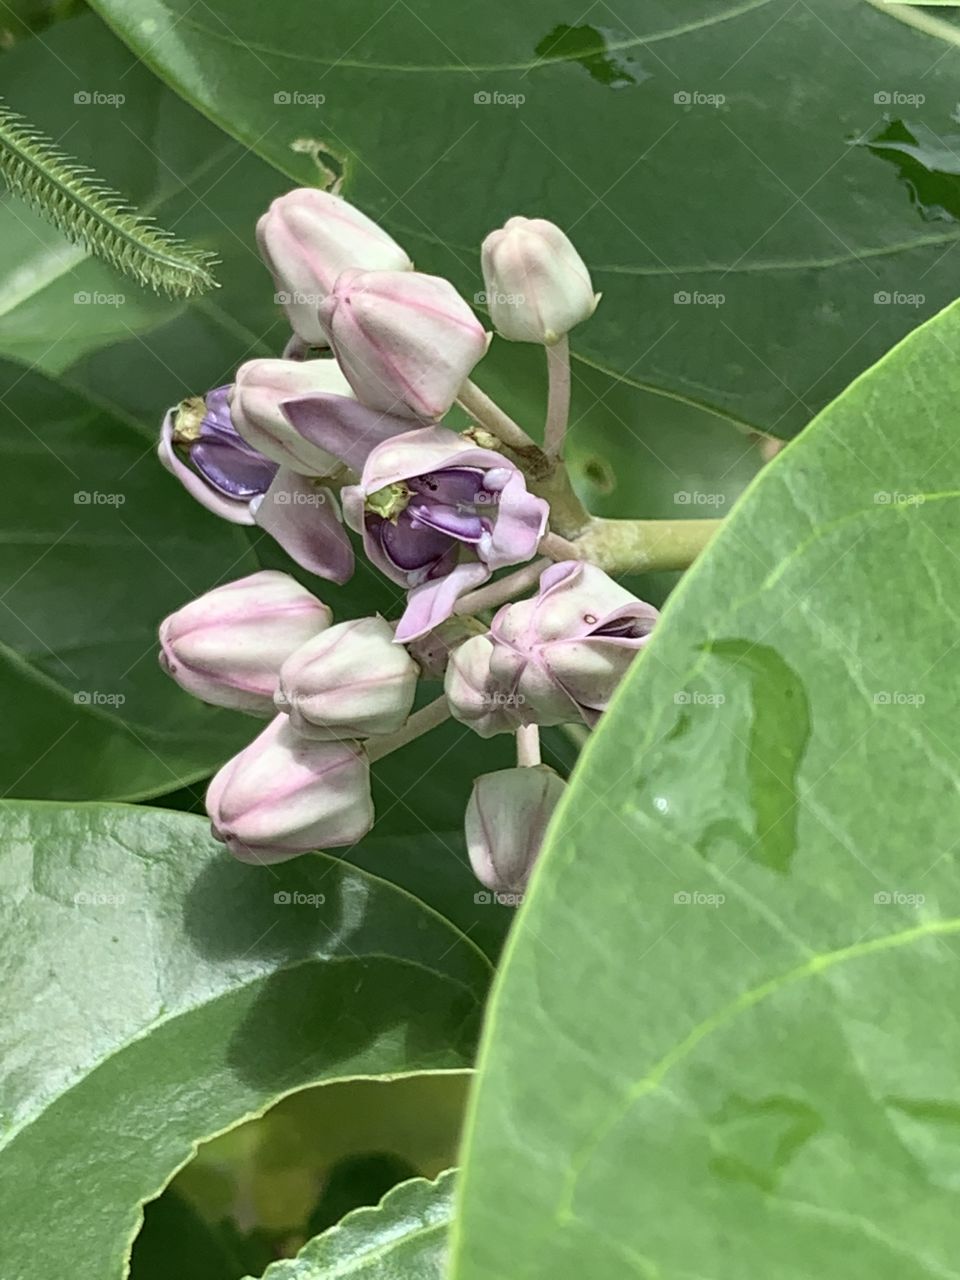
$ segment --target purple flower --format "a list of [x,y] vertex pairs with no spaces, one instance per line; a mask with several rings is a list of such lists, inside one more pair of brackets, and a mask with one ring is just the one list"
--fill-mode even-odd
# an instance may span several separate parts
[[[233,523],[251,525],[255,522],[249,502],[267,491],[278,470],[277,464],[266,458],[239,435],[232,423],[229,402],[232,384],[213,389],[204,397],[191,397],[167,413],[163,421],[158,452],[162,463],[203,506]],[[190,465],[180,457],[181,451],[187,455]]]
[[[228,385],[185,401],[164,416],[158,453],[162,463],[206,509],[228,520],[241,525],[258,525],[271,535],[300,566],[324,578],[340,583],[347,581],[354,569],[353,549],[341,522],[338,504],[332,491],[314,479],[272,462],[241,437],[232,423],[229,401],[234,386]],[[178,450],[188,450],[189,465],[180,458]]]
[[443,427],[426,427],[399,435],[376,446],[366,459],[360,483],[342,490],[345,518],[350,527],[362,534],[367,555],[387,577],[410,590],[407,608],[396,630],[396,640],[404,643],[423,635],[451,615],[458,596],[488,580],[494,570],[531,560],[547,527],[548,503],[528,493],[522,472],[501,454],[477,446]]

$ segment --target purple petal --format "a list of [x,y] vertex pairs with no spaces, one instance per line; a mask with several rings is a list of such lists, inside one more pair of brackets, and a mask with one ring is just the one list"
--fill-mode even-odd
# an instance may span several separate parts
[[472,512],[424,499],[410,501],[405,513],[410,519],[414,527],[435,530],[461,541],[472,543],[478,543],[489,526],[484,524],[480,517]]
[[373,448],[398,434],[410,431],[410,420],[370,409],[351,397],[325,393],[286,400],[280,406],[287,419],[305,439],[330,453],[359,473]]
[[190,462],[199,474],[220,492],[232,498],[247,501],[264,493],[269,487],[277,471],[277,466],[257,453],[246,449],[240,449],[231,441],[222,440],[216,437],[205,439],[201,433],[201,438],[190,447],[189,456]]
[[479,503],[492,500],[492,496],[485,491],[483,486],[484,472],[478,468],[452,467],[407,478],[407,487],[415,493],[443,505],[472,508]]
[[171,410],[165,415],[157,454],[163,466],[174,475],[195,500],[217,516],[239,525],[253,525],[255,521],[247,501],[225,496],[216,490],[181,460],[172,442],[173,420],[175,410]]
[[545,532],[549,513],[549,503],[527,492],[523,475],[517,471],[504,487],[497,507],[490,550],[485,557],[491,569],[495,570],[510,565],[521,563],[533,557]]
[[407,643],[424,635],[452,615],[458,596],[483,584],[491,575],[485,566],[477,562],[460,563],[449,573],[442,577],[425,583],[413,589],[408,596],[407,607],[396,628],[395,643]]
[[315,486],[308,478],[281,467],[266,494],[252,504],[256,524],[270,534],[299,565],[323,578],[342,584],[351,577],[354,569],[354,554],[349,538],[340,521],[336,500],[331,490]]
[[395,522],[368,515],[367,522],[380,541],[386,554],[397,567],[406,571],[422,569],[431,564],[450,549],[450,538],[447,534],[414,523],[408,509],[399,514]]

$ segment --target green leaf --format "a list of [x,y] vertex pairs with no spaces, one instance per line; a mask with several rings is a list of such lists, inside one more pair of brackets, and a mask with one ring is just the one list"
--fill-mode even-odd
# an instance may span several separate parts
[[711,1280],[867,1276],[891,1280],[952,1275],[960,1242],[956,1212],[960,1031],[952,1013],[960,971],[956,846],[960,812],[955,710],[960,501],[950,462],[960,422],[952,355],[960,346],[960,306],[954,306],[914,334],[846,392],[762,474],[671,600],[655,636],[583,754],[507,950],[491,1012],[465,1155],[454,1280],[564,1280],[710,1276]]
[[[410,895],[321,854],[275,868],[242,866],[217,849],[199,817],[122,806],[7,803],[2,809],[2,969],[6,977],[0,1051],[6,1063],[0,1179],[7,1218],[18,1225],[0,1242],[0,1273],[8,1280],[69,1273],[75,1280],[120,1280],[143,1202],[154,1196],[194,1152],[196,1142],[262,1112],[281,1096],[309,1084],[344,1078],[463,1068],[469,1061],[489,965],[464,936]],[[38,1194],[34,1173],[45,1168],[43,1192]]]
[[151,437],[88,398],[9,361],[0,362],[0,458],[6,485],[2,535],[5,589],[0,610],[0,688],[7,711],[0,729],[0,789],[6,794],[60,798],[140,798],[199,779],[253,735],[255,720],[207,708],[177,689],[156,663],[157,627],[164,615],[225,577],[239,577],[256,569],[244,538],[192,501],[171,476],[159,471]]
[[[957,92],[947,46],[862,0],[688,0],[680,14],[662,0],[628,0],[614,10],[559,12],[552,0],[491,0],[479,25],[446,0],[396,5],[376,15],[348,0],[330,0],[319,23],[313,0],[290,0],[279,23],[272,8],[251,0],[94,0],[94,7],[159,75],[226,130],[302,184],[341,174],[345,194],[388,225],[424,269],[451,275],[469,298],[482,288],[476,253],[481,237],[514,213],[548,216],[571,231],[605,296],[594,319],[573,334],[577,355],[660,395],[712,407],[737,423],[790,435],[857,373],[951,296],[950,273],[934,269],[960,236],[955,222],[925,222],[889,164],[852,143],[890,115],[922,112],[937,133],[949,129]],[[874,304],[877,294],[923,296],[922,303]],[[678,306],[677,294],[702,299]]]
[[455,1170],[448,1170],[432,1182],[416,1178],[395,1186],[376,1207],[364,1207],[349,1214],[336,1226],[310,1241],[294,1259],[280,1261],[268,1267],[262,1280],[348,1280],[444,1280],[447,1232],[450,1221]]

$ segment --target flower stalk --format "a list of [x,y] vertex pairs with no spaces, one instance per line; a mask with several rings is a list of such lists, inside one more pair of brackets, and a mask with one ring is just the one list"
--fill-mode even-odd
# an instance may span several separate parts
[[548,458],[558,460],[562,458],[569,416],[571,393],[571,377],[569,343],[566,333],[556,343],[545,348],[548,372],[548,401],[544,437],[544,449]]

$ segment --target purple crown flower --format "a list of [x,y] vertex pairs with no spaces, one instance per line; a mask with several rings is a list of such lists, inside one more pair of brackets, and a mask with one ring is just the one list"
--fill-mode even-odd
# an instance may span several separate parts
[[162,463],[203,506],[233,523],[252,525],[255,521],[249,507],[251,500],[265,494],[279,467],[246,442],[235,429],[230,414],[229,401],[232,385],[228,384],[209,391],[205,397],[190,397],[165,415],[158,452]]
[[545,501],[528,493],[523,473],[505,457],[489,449],[480,448],[444,427],[426,427],[399,435],[373,448],[365,464],[360,484],[343,489],[344,516],[351,528],[362,533],[367,556],[392,580],[410,590],[407,607],[396,631],[397,642],[406,642],[423,635],[451,615],[458,596],[486,581],[494,570],[531,560],[545,531],[549,508]]

